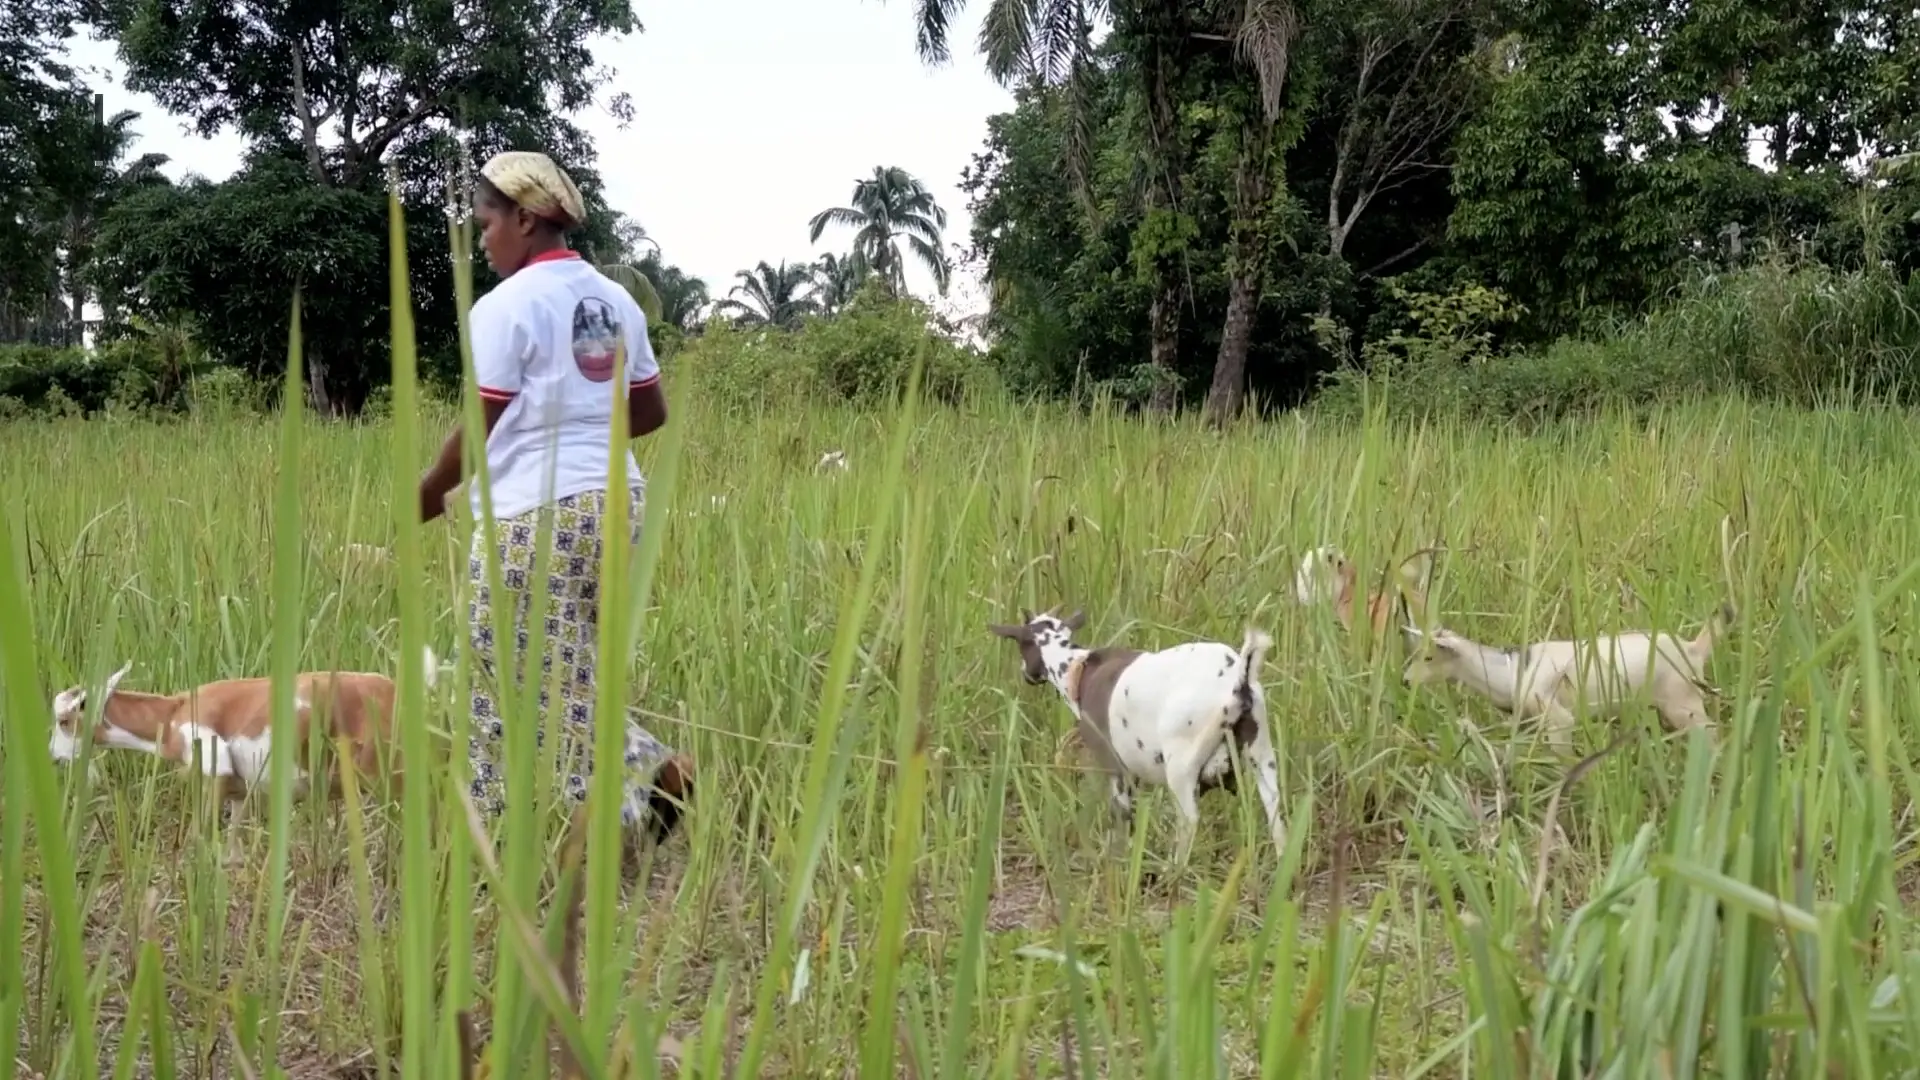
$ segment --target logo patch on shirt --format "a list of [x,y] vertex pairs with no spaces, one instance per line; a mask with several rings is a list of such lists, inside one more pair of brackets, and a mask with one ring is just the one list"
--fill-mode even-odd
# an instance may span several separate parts
[[600,298],[588,297],[578,302],[572,316],[571,348],[576,364],[584,378],[596,383],[604,383],[612,378],[622,334],[620,323],[612,306]]

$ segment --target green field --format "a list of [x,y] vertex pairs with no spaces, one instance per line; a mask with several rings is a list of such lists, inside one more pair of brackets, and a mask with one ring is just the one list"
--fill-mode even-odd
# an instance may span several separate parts
[[[1458,426],[1340,428],[1298,417],[1228,431],[989,403],[913,416],[897,480],[888,474],[897,416],[801,408],[750,415],[703,404],[694,372],[672,386],[680,452],[650,500],[661,550],[625,695],[702,768],[694,812],[626,901],[594,870],[586,912],[587,1002],[574,1027],[589,1076],[664,1032],[680,1040],[683,1076],[1546,1076],[1584,1052],[1609,1076],[1892,1075],[1920,1066],[1920,1000],[1898,993],[1910,943],[1915,646],[1909,568],[1920,559],[1920,485],[1905,414],[1786,412],[1730,402],[1515,435]],[[166,689],[273,670],[276,640],[297,643],[297,666],[391,669],[407,604],[443,657],[460,642],[464,543],[444,523],[421,533],[422,572],[356,559],[346,544],[393,545],[425,442],[394,489],[390,426],[300,425],[297,476],[283,475],[281,421],[12,423],[0,430],[0,471],[32,624],[2,595],[8,708],[1,964],[26,976],[0,983],[27,1075],[240,1075],[234,1044],[296,1076],[454,1074],[454,1012],[468,1008],[496,1051],[538,1041],[533,891],[557,849],[558,817],[503,856],[525,909],[499,922],[447,783],[361,816],[314,801],[293,804],[280,893],[267,824],[246,819],[224,840],[190,779],[139,755],[101,751],[97,770],[55,770],[37,748],[52,691],[135,660],[127,688]],[[1637,733],[1554,799],[1569,766],[1459,690],[1403,691],[1398,647],[1378,666],[1290,594],[1298,554],[1326,540],[1371,566],[1417,546],[1442,545],[1433,601],[1448,625],[1489,642],[1653,624],[1690,633],[1723,597],[1740,604],[1740,625],[1713,660],[1718,740],[1666,737],[1649,711],[1619,726],[1582,718],[1582,751]],[[1129,837],[1063,738],[1070,718],[1052,690],[1021,685],[1014,652],[984,626],[1053,604],[1088,610],[1086,638],[1155,646],[1267,627],[1277,641],[1264,671],[1296,851],[1284,858],[1265,840],[1252,791],[1207,796],[1193,865],[1171,866],[1172,801],[1146,794]],[[458,719],[456,688],[407,721],[431,740]],[[847,472],[814,470],[829,449],[848,451]],[[429,412],[421,439],[437,438],[452,415]]]

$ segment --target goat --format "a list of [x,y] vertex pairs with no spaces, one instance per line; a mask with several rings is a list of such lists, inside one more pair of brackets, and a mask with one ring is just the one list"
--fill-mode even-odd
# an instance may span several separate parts
[[1694,638],[1684,642],[1668,632],[1630,632],[1578,641],[1552,640],[1511,648],[1489,647],[1439,627],[1427,634],[1412,625],[1402,629],[1410,655],[1401,675],[1407,687],[1446,681],[1456,682],[1483,696],[1520,722],[1544,717],[1550,745],[1563,754],[1570,750],[1576,705],[1614,717],[1644,689],[1650,691],[1650,703],[1671,730],[1712,726],[1702,691],[1701,674],[1715,646],[1736,617],[1732,604],[1723,603]]
[[[130,662],[108,677],[103,687],[103,703],[91,736],[95,745],[141,751],[178,763],[198,763],[202,774],[218,779],[223,797],[235,800],[266,778],[271,740],[271,680],[263,677],[215,681],[189,691],[167,695],[121,690],[117,687],[133,666]],[[308,789],[306,752],[309,729],[318,711],[326,738],[348,743],[356,771],[377,771],[381,749],[390,743],[395,682],[386,674],[334,671],[299,673],[294,691],[296,792],[303,795]],[[55,695],[49,751],[55,762],[69,762],[79,756],[87,690],[74,686]],[[428,687],[436,684],[440,666],[430,647],[422,658]],[[330,794],[340,794],[340,777],[336,770],[331,777]],[[391,774],[396,786],[401,778],[397,764]]]
[[1074,645],[1071,633],[1085,624],[1084,611],[1062,620],[1047,612],[1037,616],[1024,612],[1022,625],[990,625],[991,632],[1018,644],[1027,683],[1052,682],[1075,717],[1082,741],[1095,753],[1109,777],[1112,803],[1123,819],[1132,819],[1132,791],[1137,782],[1161,783],[1169,789],[1181,813],[1177,859],[1186,862],[1198,821],[1197,796],[1216,786],[1237,791],[1229,734],[1255,769],[1255,780],[1276,846],[1285,846],[1276,757],[1272,746],[1258,669],[1272,642],[1266,633],[1249,627],[1240,650],[1218,642],[1186,643],[1152,653],[1113,645],[1091,650]]
[[[1357,566],[1336,547],[1325,544],[1304,554],[1295,575],[1295,597],[1305,607],[1329,603],[1342,629],[1350,633],[1361,614]],[[1427,584],[1432,562],[1431,552],[1422,551],[1402,560],[1395,568],[1395,581],[1391,588],[1385,584],[1367,591],[1364,610],[1369,630],[1369,651],[1387,641],[1396,609],[1404,622],[1424,620]]]

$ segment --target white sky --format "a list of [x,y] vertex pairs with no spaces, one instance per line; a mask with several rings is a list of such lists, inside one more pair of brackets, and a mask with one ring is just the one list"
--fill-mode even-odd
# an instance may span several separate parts
[[[973,0],[952,29],[953,60],[937,70],[922,65],[915,50],[911,0],[683,0],[670,3],[635,0],[644,32],[598,44],[596,58],[617,70],[613,88],[631,94],[639,114],[626,131],[600,110],[578,118],[595,139],[609,203],[645,226],[670,262],[707,281],[715,296],[725,296],[737,271],[764,260],[810,261],[819,252],[844,250],[851,236],[829,229],[816,247],[807,241],[807,222],[818,210],[847,203],[855,181],[879,165],[898,165],[923,180],[948,213],[947,246],[966,243],[971,222],[958,186],[961,170],[984,144],[987,116],[1012,108],[1012,97],[989,78],[974,45],[988,0]],[[69,43],[69,59],[86,69],[109,114],[126,108],[142,113],[135,153],[160,152],[173,159],[165,171],[176,180],[192,171],[218,181],[238,169],[243,145],[231,131],[202,141],[148,96],[126,90],[113,43],[77,38]],[[970,311],[985,307],[978,283],[957,276],[946,308]],[[910,262],[907,281],[914,293],[932,299],[931,277]]]

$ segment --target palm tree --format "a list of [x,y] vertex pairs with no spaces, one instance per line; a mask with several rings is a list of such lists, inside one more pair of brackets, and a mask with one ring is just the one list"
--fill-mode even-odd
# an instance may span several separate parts
[[716,306],[718,310],[728,312],[742,325],[793,328],[806,315],[819,313],[819,306],[813,296],[802,291],[809,286],[812,268],[805,264],[790,264],[783,260],[776,268],[761,260],[754,269],[738,271],[735,276],[741,280]]
[[143,186],[168,183],[160,169],[170,160],[166,154],[148,153],[126,162],[126,154],[138,137],[133,125],[141,114],[125,110],[107,118],[101,110],[101,99],[97,94],[89,102],[76,101],[58,130],[62,136],[47,146],[41,164],[44,187],[45,222],[63,253],[60,292],[75,324],[82,322],[88,294],[87,279],[93,256],[94,239],[101,219],[120,198]]
[[690,332],[694,330],[701,311],[708,305],[710,298],[707,283],[702,279],[688,275],[678,267],[663,263],[658,254],[651,254],[637,263],[639,269],[649,277],[655,288],[661,304],[660,322]]
[[944,296],[952,271],[941,246],[947,215],[921,181],[899,167],[875,167],[872,177],[855,182],[850,206],[830,208],[816,215],[810,222],[810,241],[817,242],[828,225],[843,225],[857,230],[852,249],[898,293],[904,293],[904,264],[899,242],[904,236],[909,250],[933,275],[938,291]]
[[814,263],[811,269],[813,280],[812,296],[821,308],[822,314],[830,316],[845,308],[859,288],[873,271],[858,251],[845,255],[826,254]]

